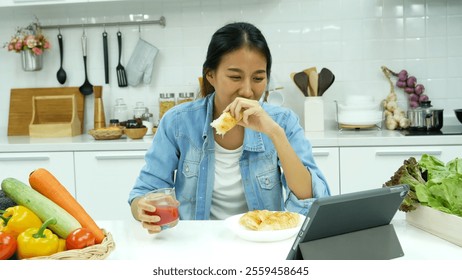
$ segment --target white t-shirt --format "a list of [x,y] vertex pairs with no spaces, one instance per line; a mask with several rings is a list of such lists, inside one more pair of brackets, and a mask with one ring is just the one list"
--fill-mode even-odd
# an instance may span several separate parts
[[215,182],[212,197],[210,219],[218,220],[222,220],[234,215],[249,211],[245,197],[240,171],[239,160],[242,154],[243,148],[242,146],[234,150],[227,150],[215,142]]

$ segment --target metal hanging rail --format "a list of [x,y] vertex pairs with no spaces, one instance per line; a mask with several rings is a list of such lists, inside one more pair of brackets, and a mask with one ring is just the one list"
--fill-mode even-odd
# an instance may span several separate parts
[[166,20],[164,16],[161,16],[159,20],[150,20],[123,22],[116,22],[94,23],[90,23],[74,24],[52,25],[41,25],[40,28],[43,29],[54,29],[75,28],[80,28],[85,27],[83,28],[92,27],[100,27],[117,26],[138,25],[158,24],[165,28],[166,24]]

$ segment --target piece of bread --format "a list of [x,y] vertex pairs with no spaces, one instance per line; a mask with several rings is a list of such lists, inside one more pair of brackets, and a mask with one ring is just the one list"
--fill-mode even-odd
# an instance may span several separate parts
[[299,224],[299,214],[291,212],[279,211],[258,210],[254,210],[246,213],[240,218],[239,223],[246,228],[250,230],[260,231],[279,230],[294,228]]
[[224,112],[218,117],[220,118],[215,119],[210,125],[216,129],[216,133],[223,136],[223,135],[235,126],[242,118],[242,113],[241,113],[239,118],[237,119],[232,116],[229,112]]

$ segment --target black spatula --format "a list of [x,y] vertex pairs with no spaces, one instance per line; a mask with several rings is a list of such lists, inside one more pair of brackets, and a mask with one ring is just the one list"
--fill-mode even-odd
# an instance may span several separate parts
[[328,69],[326,68],[322,68],[319,74],[318,81],[318,96],[322,96],[325,92],[333,83],[335,79],[335,77],[333,73]]
[[308,97],[308,87],[309,79],[308,75],[304,72],[303,71],[301,72],[297,72],[293,77],[294,81],[297,86],[302,92],[304,95],[304,96]]
[[118,86],[121,87],[127,87],[128,85],[127,77],[125,69],[122,65],[121,63],[122,45],[122,35],[120,31],[117,32],[118,43],[119,55],[118,64],[116,68],[118,82]]

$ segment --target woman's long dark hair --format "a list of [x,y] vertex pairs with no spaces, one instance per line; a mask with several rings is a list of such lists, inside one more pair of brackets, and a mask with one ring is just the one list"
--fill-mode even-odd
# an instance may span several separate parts
[[202,87],[201,91],[203,98],[214,91],[213,86],[207,81],[206,76],[209,71],[216,70],[223,56],[231,52],[239,49],[245,46],[258,51],[264,55],[267,61],[266,74],[269,81],[272,62],[271,54],[265,38],[259,29],[250,23],[242,22],[238,22],[225,25],[214,33],[208,48],[206,59],[203,65],[202,76]]

